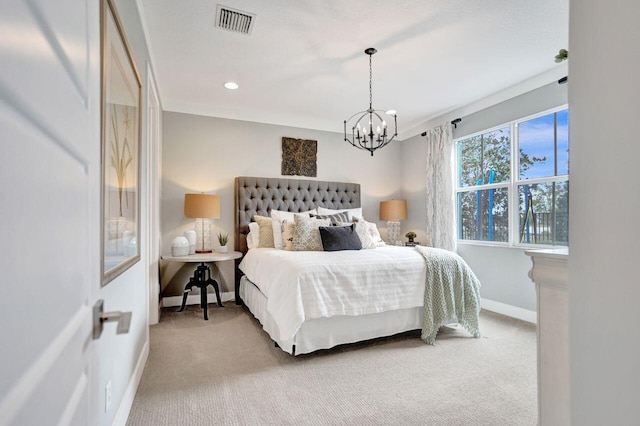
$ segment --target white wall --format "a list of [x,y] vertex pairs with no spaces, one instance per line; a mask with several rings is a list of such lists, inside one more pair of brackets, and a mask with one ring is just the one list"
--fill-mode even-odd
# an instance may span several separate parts
[[637,265],[640,254],[640,246],[636,225],[640,216],[640,184],[638,178],[638,161],[640,154],[638,135],[640,50],[636,42],[640,39],[640,3],[634,0],[623,0],[605,3],[599,0],[571,0],[570,9],[569,84],[571,155],[569,294],[572,425],[625,425],[638,424],[640,417],[640,339],[638,333],[640,318],[640,281]]
[[[161,222],[162,234],[162,253],[169,253],[172,240],[193,226],[194,220],[185,218],[183,213],[184,193],[202,192],[220,195],[221,218],[213,221],[213,235],[221,230],[233,237],[234,227],[234,202],[233,195],[234,177],[239,176],[254,176],[281,177],[281,137],[287,137],[318,140],[317,178],[291,176],[294,178],[361,183],[363,214],[369,220],[378,221],[379,201],[399,197],[401,193],[401,147],[399,143],[392,143],[371,157],[369,153],[352,147],[343,140],[343,134],[170,112],[164,112],[163,117]],[[164,262],[162,268],[163,296],[181,295],[193,267],[184,267],[178,271],[179,266]],[[225,292],[234,290],[233,262],[226,262],[221,266]],[[234,243],[231,238],[229,245],[231,249]],[[380,222],[380,227],[384,228],[386,223]],[[218,245],[215,237],[214,247]]]
[[[561,66],[553,72],[544,74],[505,91],[502,99],[497,95],[449,113],[426,124],[425,130],[462,116],[462,120],[454,131],[454,138],[460,137],[539,112],[567,103],[567,86],[557,84],[556,79],[566,73],[565,67]],[[492,305],[492,309],[502,303],[530,312],[523,312],[519,317],[524,319],[532,317],[536,308],[536,296],[534,286],[527,274],[531,267],[531,259],[524,254],[524,249],[461,244],[458,247],[458,252],[472,268],[482,283],[481,294],[483,299],[498,303]],[[412,230],[417,232],[419,241],[425,240],[426,194],[426,139],[418,135],[402,142],[402,158],[403,168],[402,181],[403,195],[408,201],[408,220],[402,223],[403,231]],[[501,310],[502,314],[515,312]],[[534,85],[539,86],[530,91]],[[530,89],[523,93],[522,89]],[[496,103],[488,106],[492,102]]]
[[[141,373],[148,349],[148,324],[147,317],[148,289],[146,281],[147,266],[145,261],[147,248],[148,195],[145,186],[141,186],[141,223],[140,236],[141,260],[100,290],[100,297],[105,300],[105,311],[132,311],[132,317],[129,334],[116,335],[113,329],[104,332],[95,345],[99,366],[98,377],[100,393],[99,398],[100,425],[123,424],[126,419],[137,385],[137,374]],[[135,59],[142,80],[143,100],[146,99],[147,63],[149,56],[136,4],[134,1],[116,0],[116,6]],[[105,387],[108,381],[112,383],[112,402],[108,412],[104,411]],[[143,108],[142,127],[142,153],[146,152],[147,111]],[[141,183],[145,183],[148,167],[148,158],[142,154],[141,165]]]

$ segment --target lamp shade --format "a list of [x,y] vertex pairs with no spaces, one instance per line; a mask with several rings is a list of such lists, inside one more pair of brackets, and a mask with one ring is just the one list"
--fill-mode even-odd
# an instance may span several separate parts
[[184,209],[184,215],[188,218],[212,218],[216,219],[220,218],[220,201],[218,195],[210,195],[202,193],[200,194],[185,194]]
[[380,202],[380,220],[384,220],[389,221],[396,222],[407,219],[407,211],[406,200],[390,200],[386,201]]

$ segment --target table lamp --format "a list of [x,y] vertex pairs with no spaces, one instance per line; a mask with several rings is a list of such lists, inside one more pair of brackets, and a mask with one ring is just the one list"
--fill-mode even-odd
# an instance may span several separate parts
[[380,202],[380,220],[386,220],[387,222],[388,236],[390,244],[395,245],[402,245],[402,242],[400,238],[400,220],[407,220],[407,211],[406,200],[391,200]]
[[184,209],[184,213],[187,218],[196,218],[195,226],[196,236],[196,253],[212,253],[211,236],[211,218],[217,219],[220,218],[220,201],[218,195],[210,195],[201,193],[199,194],[185,194]]

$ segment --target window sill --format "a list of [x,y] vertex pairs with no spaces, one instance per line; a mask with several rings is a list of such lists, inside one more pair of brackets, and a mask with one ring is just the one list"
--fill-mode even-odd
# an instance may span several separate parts
[[471,246],[492,247],[497,248],[516,249],[524,251],[526,250],[551,249],[559,249],[568,248],[568,246],[554,245],[522,244],[518,244],[510,245],[509,243],[497,242],[480,241],[472,240],[457,240],[457,245],[467,246]]

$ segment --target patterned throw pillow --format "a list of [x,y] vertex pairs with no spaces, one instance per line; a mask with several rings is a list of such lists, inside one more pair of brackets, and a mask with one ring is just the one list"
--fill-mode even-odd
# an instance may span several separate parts
[[316,215],[312,214],[311,217],[314,217],[318,219],[328,219],[331,221],[331,225],[334,226],[341,222],[348,222],[350,221],[348,213],[345,211],[339,213],[328,215]]
[[[355,222],[356,229],[356,233],[357,233],[362,245],[362,249],[369,249],[376,248],[377,245],[372,238],[368,228],[367,223],[363,221],[358,221],[360,222]],[[351,225],[351,223],[340,223],[339,226],[347,226]]]
[[325,215],[330,215],[342,212],[347,212],[349,219],[348,221],[354,221],[354,219],[363,219],[362,208],[342,209],[338,210],[330,209],[322,207],[317,207],[318,214]]
[[322,241],[319,230],[319,226],[330,226],[330,219],[322,219],[308,218],[298,215],[297,214],[294,218],[295,223],[292,249],[295,251],[323,251]]
[[368,222],[364,220],[360,220],[363,222],[367,225],[367,228],[373,240],[377,247],[384,246],[386,245],[384,241],[383,241],[375,223],[371,222]]
[[258,223],[259,227],[259,243],[258,247],[263,248],[274,248],[274,240],[272,224],[272,220],[271,218],[255,215],[254,216],[254,220]]
[[295,225],[293,222],[286,221],[286,222],[282,231],[283,248],[290,251],[293,250],[293,244]]

